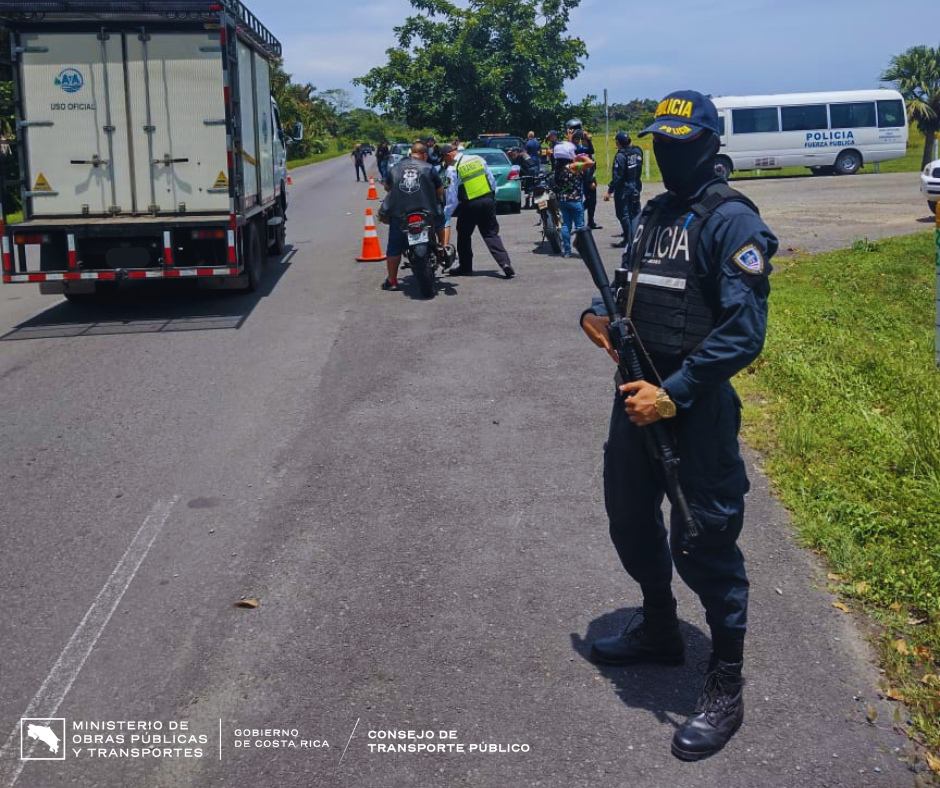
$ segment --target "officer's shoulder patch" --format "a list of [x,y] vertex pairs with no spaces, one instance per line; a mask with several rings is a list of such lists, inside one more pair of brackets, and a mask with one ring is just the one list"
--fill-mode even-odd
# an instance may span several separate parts
[[732,257],[736,265],[744,271],[751,274],[760,274],[764,273],[765,267],[765,261],[761,250],[753,243],[748,243],[735,252]]

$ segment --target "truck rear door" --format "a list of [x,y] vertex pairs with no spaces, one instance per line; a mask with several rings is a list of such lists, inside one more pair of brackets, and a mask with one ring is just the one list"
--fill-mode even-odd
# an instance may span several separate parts
[[228,171],[221,49],[218,31],[171,33],[142,31],[139,35],[127,34],[127,61],[136,211],[140,213],[214,212],[227,213],[229,209]]
[[132,209],[131,171],[125,97],[122,37],[120,33],[75,32],[71,33],[30,33],[22,35],[23,54],[22,83],[24,134],[27,140],[28,194],[32,199],[33,217],[51,217],[69,215],[109,215]]

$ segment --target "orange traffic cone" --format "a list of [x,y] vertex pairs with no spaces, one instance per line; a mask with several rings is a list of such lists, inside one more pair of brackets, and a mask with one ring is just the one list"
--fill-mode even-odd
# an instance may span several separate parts
[[370,176],[369,181],[369,190],[367,196],[367,200],[378,200],[379,196],[376,189],[374,180],[374,176]]
[[292,176],[290,172],[287,173],[287,178],[286,183],[288,186],[292,186],[293,184]]
[[372,210],[367,208],[361,256],[355,259],[360,262],[376,262],[383,261],[387,258],[382,252],[374,222]]

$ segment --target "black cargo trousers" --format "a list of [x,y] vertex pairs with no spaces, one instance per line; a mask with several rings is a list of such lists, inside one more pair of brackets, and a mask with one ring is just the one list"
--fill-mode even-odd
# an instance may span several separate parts
[[740,421],[740,400],[729,382],[697,398],[694,404],[665,423],[674,431],[680,460],[680,483],[700,530],[689,553],[684,550],[686,535],[683,519],[672,509],[668,534],[663,517],[664,487],[658,467],[651,459],[641,429],[628,420],[621,395],[616,395],[604,455],[604,490],[611,537],[623,566],[631,577],[645,589],[664,590],[670,587],[673,567],[702,602],[712,634],[727,639],[744,639],[747,624],[748,584],[743,555],[736,542],[743,527],[744,497],[749,485],[737,438]]
[[496,215],[496,203],[493,193],[472,200],[461,201],[457,213],[457,250],[460,270],[473,271],[472,235],[477,227],[491,255],[502,270],[511,265],[510,257],[504,246],[499,233],[499,225]]

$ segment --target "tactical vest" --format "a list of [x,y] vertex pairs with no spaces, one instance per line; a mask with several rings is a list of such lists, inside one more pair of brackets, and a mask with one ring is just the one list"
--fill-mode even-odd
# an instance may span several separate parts
[[[702,230],[706,222],[720,205],[728,201],[744,202],[759,214],[757,207],[744,195],[721,182],[707,186],[696,203],[671,206],[668,193],[650,200],[640,217],[631,257],[631,270],[625,273],[632,279],[632,266],[639,265],[639,271],[631,318],[646,349],[653,356],[686,357],[714,330],[718,316],[709,304],[718,301],[717,288],[707,293],[703,290],[715,284],[701,282],[694,272],[694,263]],[[627,287],[620,290],[623,300],[628,296]]]
[[486,177],[485,166],[483,159],[477,156],[460,156],[456,163],[456,169],[461,182],[458,191],[459,200],[468,201],[493,193]]

